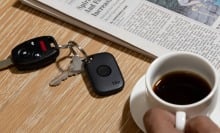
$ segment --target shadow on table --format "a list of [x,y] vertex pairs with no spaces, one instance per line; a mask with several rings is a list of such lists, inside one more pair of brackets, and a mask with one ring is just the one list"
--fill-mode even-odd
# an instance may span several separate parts
[[130,110],[129,102],[129,98],[128,98],[124,106],[124,107],[121,123],[121,127],[120,132],[123,133],[143,133],[138,127],[134,121],[131,115]]

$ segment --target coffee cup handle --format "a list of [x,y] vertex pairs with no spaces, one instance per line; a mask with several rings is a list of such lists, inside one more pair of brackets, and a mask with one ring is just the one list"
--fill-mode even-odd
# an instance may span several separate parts
[[184,131],[186,123],[186,113],[182,111],[177,111],[176,114],[176,129],[180,131]]

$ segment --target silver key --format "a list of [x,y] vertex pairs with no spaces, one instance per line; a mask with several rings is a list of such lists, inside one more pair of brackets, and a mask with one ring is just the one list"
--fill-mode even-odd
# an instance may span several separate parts
[[51,86],[58,86],[62,81],[66,80],[69,76],[69,75],[68,71],[65,71],[63,72],[52,80],[49,84]]
[[69,76],[73,76],[81,73],[84,69],[83,64],[84,64],[82,60],[79,56],[75,55],[72,57],[72,58],[69,68],[68,67]]
[[69,77],[74,76],[81,73],[83,70],[83,62],[79,56],[75,55],[72,58],[72,59],[68,68],[68,69],[56,77],[50,82],[50,86],[58,86],[61,82],[65,80]]
[[71,41],[65,46],[60,48],[69,48],[71,52],[73,55],[72,59],[68,68],[68,69],[61,74],[59,75],[50,82],[50,86],[55,86],[59,85],[62,81],[67,79],[68,77],[77,75],[81,73],[84,69],[83,64],[84,66],[84,63],[83,58],[80,57],[74,49],[76,47],[83,55],[85,60],[87,60],[87,55],[85,51],[79,46],[75,43],[75,42]]

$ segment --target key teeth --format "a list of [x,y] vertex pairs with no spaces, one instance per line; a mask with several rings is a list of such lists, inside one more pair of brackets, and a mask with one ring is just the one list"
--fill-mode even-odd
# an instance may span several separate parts
[[82,72],[80,71],[75,71],[73,72],[69,72],[68,75],[70,77],[78,75]]
[[[67,78],[70,77],[78,75],[83,71],[80,70],[78,71],[71,72],[67,72],[67,71],[62,73],[53,79],[49,84],[49,85],[53,87],[58,86],[62,83],[60,82],[67,80]],[[68,76],[67,75],[66,77],[64,73],[68,73]],[[64,76],[62,76],[63,74]]]

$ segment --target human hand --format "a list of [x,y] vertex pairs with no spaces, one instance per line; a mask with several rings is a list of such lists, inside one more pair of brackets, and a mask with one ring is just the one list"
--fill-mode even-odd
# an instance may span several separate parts
[[155,109],[151,109],[145,113],[144,117],[143,121],[144,119],[145,130],[146,128],[147,133],[182,133],[176,129],[175,126],[175,115],[169,112],[158,108],[153,108]]
[[[146,128],[147,133],[182,133],[176,129],[175,126],[175,115],[165,110],[164,110],[157,108],[153,108],[155,109],[151,109],[145,113],[144,117],[143,121],[144,119],[145,130]],[[220,133],[220,129],[209,117],[203,116],[198,116],[188,120],[187,121],[184,133]]]
[[185,129],[185,133],[220,133],[220,129],[209,117],[203,116],[198,116],[196,117],[191,119],[187,121]]

